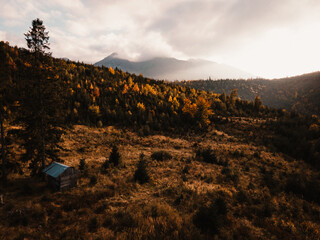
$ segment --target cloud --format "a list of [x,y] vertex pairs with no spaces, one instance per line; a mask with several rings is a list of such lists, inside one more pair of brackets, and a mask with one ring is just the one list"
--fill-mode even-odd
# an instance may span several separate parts
[[[315,1],[303,1],[285,0],[281,1],[275,0],[253,0],[205,1],[192,1],[178,4],[169,10],[165,15],[148,28],[156,29],[164,34],[170,45],[189,55],[205,55],[223,51],[227,48],[236,48],[248,39],[256,38],[264,34],[268,30],[285,26],[292,26],[301,20],[305,16],[305,12],[315,7]],[[313,2],[313,5],[307,5],[306,2]],[[319,7],[319,2],[316,7]]]
[[[118,52],[120,56],[135,60],[141,60],[157,56],[165,56],[181,58],[207,58],[235,65],[247,71],[259,74],[272,70],[255,65],[258,59],[264,65],[272,66],[270,54],[287,54],[291,51],[285,41],[292,41],[301,48],[307,38],[318,39],[316,31],[304,30],[306,26],[320,27],[320,2],[316,0],[267,0],[164,0],[160,1],[152,0],[104,0],[49,0],[40,2],[36,0],[8,0],[1,2],[0,13],[0,37],[20,46],[25,46],[23,35],[28,29],[32,20],[37,17],[43,19],[49,33],[53,55],[92,63],[101,59],[113,52]],[[269,56],[264,59],[259,57],[258,53],[262,56]],[[257,59],[253,64],[252,58]],[[276,59],[285,59],[285,57],[280,57]],[[295,35],[302,36],[297,39]],[[273,42],[273,38],[279,39]]]

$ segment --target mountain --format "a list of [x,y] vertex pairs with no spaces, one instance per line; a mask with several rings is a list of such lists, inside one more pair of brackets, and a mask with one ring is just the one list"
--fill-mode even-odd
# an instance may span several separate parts
[[186,86],[193,87],[202,90],[211,91],[215,93],[231,92],[233,89],[237,89],[239,97],[244,100],[254,100],[255,96],[259,95],[264,105],[276,108],[284,108],[288,110],[293,110],[301,113],[314,114],[320,115],[320,72],[315,72],[298,76],[287,78],[269,80],[263,79],[241,80],[220,80],[214,81],[210,80],[192,81],[187,81],[179,83]]
[[147,77],[157,79],[178,80],[182,80],[205,79],[209,77],[212,79],[231,78],[237,79],[244,78],[252,78],[252,75],[230,66],[209,61],[196,59],[184,60],[180,60],[173,58],[169,58],[159,57],[144,61],[137,62],[133,62],[125,59],[118,58],[118,54],[114,53],[93,65],[98,66],[104,66],[108,67],[117,68],[131,73],[140,74],[140,73]]

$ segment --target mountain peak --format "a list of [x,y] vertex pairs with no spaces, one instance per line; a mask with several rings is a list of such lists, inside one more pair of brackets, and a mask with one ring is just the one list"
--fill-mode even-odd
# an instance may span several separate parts
[[119,56],[117,52],[114,52],[111,54],[106,58],[117,58]]
[[157,57],[147,60],[138,62],[134,62],[119,58],[117,53],[115,52],[106,58],[94,64],[96,66],[103,66],[121,69],[128,72],[138,74],[142,73],[146,77],[157,79],[178,80],[184,80],[205,79],[209,77],[212,79],[224,79],[228,78],[230,79],[251,78],[254,76],[233,67],[222,64],[218,64],[214,62],[200,59],[184,60],[179,60],[175,58]]

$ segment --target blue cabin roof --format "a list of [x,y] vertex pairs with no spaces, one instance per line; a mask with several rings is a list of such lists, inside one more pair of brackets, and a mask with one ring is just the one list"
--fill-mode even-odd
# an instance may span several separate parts
[[55,178],[62,174],[67,168],[69,168],[70,167],[63,164],[55,162],[53,163],[43,170],[41,171],[44,173],[45,173],[50,176]]

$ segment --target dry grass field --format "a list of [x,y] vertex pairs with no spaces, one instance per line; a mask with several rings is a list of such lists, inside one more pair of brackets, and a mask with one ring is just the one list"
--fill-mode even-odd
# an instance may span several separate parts
[[[251,128],[259,129],[261,121],[252,119],[233,119],[233,125],[238,124],[239,128],[223,125],[204,134],[158,135],[140,136],[134,132],[110,126],[98,128],[76,125],[65,134],[60,155],[66,164],[79,169],[80,159],[85,159],[85,167],[81,171],[77,187],[68,191],[56,192],[49,189],[45,183],[36,178],[31,178],[27,175],[9,175],[10,184],[5,191],[5,204],[0,207],[0,239],[311,239],[320,239],[320,203],[306,190],[307,194],[298,194],[291,188],[296,186],[298,179],[303,179],[306,183],[303,187],[312,189],[313,183],[320,180],[320,173],[302,161],[294,159],[263,145],[260,140],[266,134],[262,128],[257,132]],[[150,180],[144,184],[135,181],[134,176],[142,152],[146,161],[146,167]],[[122,159],[118,166],[109,165],[105,170],[102,165],[108,159],[113,145],[117,145]],[[165,150],[171,158],[160,161],[152,158],[152,153]]]

